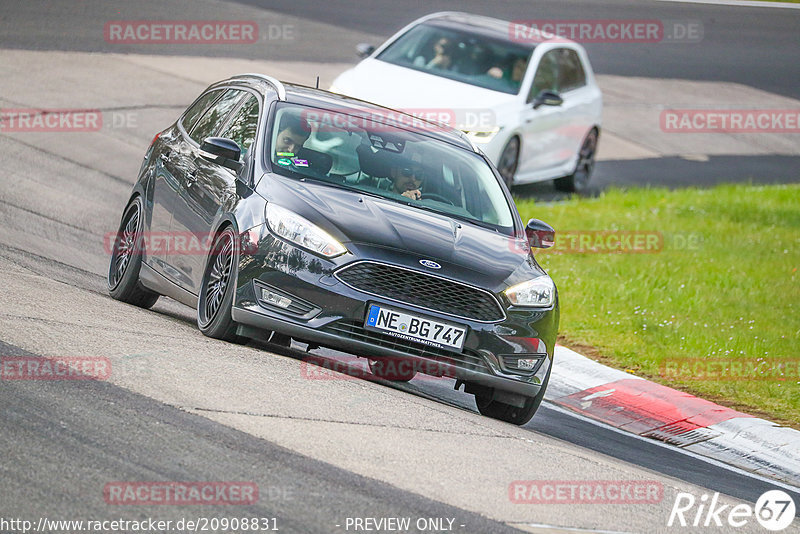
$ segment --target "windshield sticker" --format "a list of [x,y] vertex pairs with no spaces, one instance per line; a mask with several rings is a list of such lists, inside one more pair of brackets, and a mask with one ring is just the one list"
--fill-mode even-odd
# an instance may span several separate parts
[[294,165],[298,167],[308,167],[308,160],[301,159],[297,158],[294,158],[291,160]]
[[280,165],[287,166],[291,165],[292,161],[290,159],[286,158],[279,158],[276,162]]
[[292,152],[276,152],[276,155],[279,157],[294,157],[295,154]]

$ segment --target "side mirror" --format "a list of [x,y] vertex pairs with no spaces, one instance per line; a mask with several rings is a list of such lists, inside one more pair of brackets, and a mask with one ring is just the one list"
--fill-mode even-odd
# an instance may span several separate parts
[[537,219],[530,219],[526,227],[526,235],[529,241],[531,247],[544,249],[549,248],[554,245],[555,237],[555,231],[549,224]]
[[561,96],[557,93],[552,91],[543,90],[532,100],[533,109],[537,109],[539,107],[543,105],[554,106],[559,106],[563,104],[563,100]]
[[202,143],[200,149],[202,157],[208,160],[219,164],[238,173],[243,164],[239,161],[241,154],[240,148],[236,142],[230,139],[219,137],[208,137]]
[[372,54],[376,47],[367,43],[361,43],[356,46],[356,50],[357,54],[360,58],[365,58]]

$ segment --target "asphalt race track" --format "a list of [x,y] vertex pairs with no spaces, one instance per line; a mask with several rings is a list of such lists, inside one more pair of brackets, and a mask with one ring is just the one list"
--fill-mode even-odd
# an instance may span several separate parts
[[[721,504],[754,503],[763,492],[781,487],[800,503],[799,490],[587,421],[545,402],[530,424],[520,428],[479,416],[471,396],[452,391],[453,381],[420,377],[404,386],[331,374],[315,380],[302,343],[285,349],[258,342],[238,346],[206,338],[195,328],[194,311],[163,297],[149,312],[111,300],[104,285],[109,256],[103,239],[116,228],[147,144],[210,82],[236,72],[277,69],[278,75],[311,84],[317,74],[326,84],[353,60],[353,44],[378,41],[418,14],[443,9],[460,9],[510,18],[646,18],[703,20],[708,44],[687,55],[683,44],[640,50],[599,45],[588,47],[597,71],[617,88],[627,77],[683,79],[693,83],[739,84],[786,103],[800,99],[798,53],[799,10],[742,8],[665,2],[537,2],[535,15],[527,3],[378,2],[360,6],[344,3],[224,1],[15,3],[0,1],[0,108],[81,108],[102,110],[105,125],[99,132],[0,132],[0,356],[107,357],[113,371],[107,381],[0,381],[0,520],[124,520],[256,517],[271,519],[283,533],[356,532],[352,519],[406,517],[427,526],[410,532],[672,532],[723,532],[719,529],[667,527],[673,503],[681,491],[698,497],[719,492]],[[620,144],[598,169],[597,185],[708,185],[729,178],[768,182],[797,182],[800,157],[790,149],[738,156],[721,149],[704,160],[665,154],[636,158]],[[248,47],[111,45],[103,40],[103,25],[110,19],[258,20],[260,25],[293,25],[293,38]],[[247,481],[259,486],[259,500],[247,505],[123,506],[105,501],[104,486],[123,481]],[[588,480],[651,482],[664,489],[662,499],[648,504],[518,504],[510,498],[509,487],[515,480]],[[554,198],[551,185],[524,187],[521,193]],[[352,361],[348,355],[318,348],[313,354],[333,360]],[[735,532],[763,532],[755,520]],[[0,532],[22,532],[0,523]],[[624,97],[610,95],[612,106]],[[784,532],[800,531],[798,522]]]

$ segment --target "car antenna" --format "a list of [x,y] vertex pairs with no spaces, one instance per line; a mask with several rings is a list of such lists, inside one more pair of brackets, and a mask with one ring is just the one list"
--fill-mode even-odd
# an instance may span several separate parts
[[316,78],[316,89],[319,89],[319,79],[320,79],[318,75]]

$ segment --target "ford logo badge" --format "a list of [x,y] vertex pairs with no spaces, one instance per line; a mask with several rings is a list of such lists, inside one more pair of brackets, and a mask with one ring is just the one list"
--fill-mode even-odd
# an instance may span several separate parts
[[424,260],[419,260],[419,263],[424,266],[433,269],[441,269],[441,265],[431,260],[423,259]]

